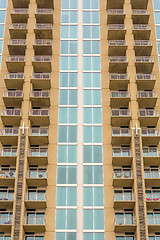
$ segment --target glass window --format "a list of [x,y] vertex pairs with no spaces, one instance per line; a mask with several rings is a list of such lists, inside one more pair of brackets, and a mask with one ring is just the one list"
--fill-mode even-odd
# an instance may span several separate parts
[[84,229],[104,229],[104,210],[94,209],[96,210],[90,209],[86,209],[84,210],[83,225]]
[[156,33],[157,39],[160,39],[160,26],[156,26]]
[[76,187],[57,187],[57,193],[56,198],[57,196],[56,205],[59,206],[76,206],[77,204],[77,191]]
[[86,105],[101,105],[101,90],[83,90],[83,104]]
[[155,24],[160,24],[160,12],[154,12],[155,20]]
[[67,72],[63,73],[61,71],[60,76],[60,87],[77,87],[77,73],[73,73],[69,72],[65,73]]
[[62,54],[77,54],[77,41],[73,40],[72,41],[66,40],[62,40],[61,43],[61,51],[60,49],[61,53]]
[[4,25],[0,25],[0,38],[3,38],[4,30],[5,25],[4,27]]
[[104,197],[103,188],[101,187],[84,187],[83,190],[83,202],[84,206],[103,206],[104,204]]
[[77,90],[60,90],[59,93],[59,99],[60,97],[59,101],[59,104],[62,105],[77,105]]
[[76,229],[76,209],[56,209],[56,229]]
[[160,10],[160,0],[153,0],[154,10]]
[[91,0],[93,1],[89,0],[83,0],[83,9],[99,9],[99,0]]
[[7,8],[7,0],[0,0],[0,8]]
[[76,232],[67,232],[69,233],[66,232],[64,233],[56,233],[56,240],[76,240]]
[[157,41],[158,54],[160,55],[160,41]]
[[3,44],[3,40],[0,40],[0,55],[2,52]]
[[99,11],[84,11],[83,14],[83,23],[86,24],[88,23],[99,24]]
[[85,184],[103,184],[103,166],[85,166],[83,167],[84,171],[83,182]]
[[83,129],[83,139],[84,143],[102,143],[102,127],[100,126],[84,126]]
[[77,126],[59,126],[58,129],[58,142],[62,142],[65,143],[63,142],[76,143],[77,141]]
[[83,41],[83,54],[100,54],[100,41],[91,41],[87,40],[89,41]]
[[57,184],[76,184],[77,182],[77,167],[75,166],[58,166],[57,169]]
[[69,108],[64,108],[60,107],[59,110],[59,123],[77,123],[77,108],[71,108],[73,107]]
[[77,70],[77,57],[75,56],[68,56],[70,57],[66,56],[61,56],[60,61],[60,69],[63,70]]
[[102,113],[101,108],[83,108],[83,123],[90,124],[88,123],[100,124],[102,121]]
[[77,39],[77,26],[73,26],[71,25],[72,26],[67,25],[69,26],[65,25],[66,26],[62,25],[61,28],[61,38],[67,38],[65,39],[70,38]]
[[89,145],[83,147],[83,162],[86,163],[101,163],[103,162],[102,155],[102,146],[97,145],[99,146],[94,145],[94,146],[91,145],[87,146]]
[[76,163],[77,161],[77,146],[60,145],[58,147],[58,163]]
[[5,23],[6,13],[6,11],[4,10],[0,10],[0,21],[1,23]]
[[87,70],[100,71],[101,67],[100,62],[100,57],[92,56],[93,57],[89,56],[84,56],[83,59],[83,70],[85,71]]
[[61,23],[77,23],[78,16],[77,11],[61,11]]
[[91,73],[87,72],[88,73],[83,73],[83,87],[90,87],[94,88],[92,87],[96,88],[96,87],[100,88],[101,86],[101,74],[100,72],[96,73],[95,72]]
[[89,26],[85,25],[83,27],[83,37],[84,39],[88,39],[92,38],[95,39],[99,39],[100,37],[100,30],[99,26],[93,26],[95,25],[90,26],[89,24]]

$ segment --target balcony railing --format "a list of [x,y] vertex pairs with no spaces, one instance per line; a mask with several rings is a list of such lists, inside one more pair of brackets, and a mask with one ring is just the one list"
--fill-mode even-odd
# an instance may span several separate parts
[[134,42],[134,46],[152,46],[152,41],[148,40],[135,40]]
[[134,217],[122,217],[118,216],[118,218],[116,215],[115,220],[115,225],[135,225],[136,223],[136,221]]
[[40,98],[49,98],[50,96],[50,92],[47,90],[43,91],[33,91],[30,93],[30,97],[34,97],[37,98],[35,97]]
[[109,40],[109,46],[127,46],[127,42],[124,40]]
[[8,41],[8,45],[26,45],[27,43],[28,42],[24,39],[11,39],[9,40]]
[[15,178],[15,170],[10,170],[6,171],[8,170],[5,171],[0,169],[0,179],[5,178]]
[[122,117],[130,117],[131,115],[131,114],[130,110],[126,109],[112,109],[111,111],[112,117],[119,117],[117,116]]
[[108,30],[126,30],[126,26],[123,24],[108,24]]
[[123,9],[108,9],[107,14],[110,15],[124,15],[125,13]]
[[112,128],[112,136],[131,136],[131,132],[129,128]]
[[157,93],[152,91],[138,91],[137,93],[137,97],[140,98],[156,98],[157,97]]
[[43,178],[47,178],[47,171],[45,170],[29,170],[28,175],[29,178],[38,178],[36,179]]
[[25,31],[28,27],[28,25],[24,23],[23,24],[21,23],[17,24],[19,23],[14,23],[16,24],[11,24],[9,25],[9,29],[25,29]]
[[160,154],[159,150],[155,147],[156,148],[152,147],[153,148],[150,147],[148,148],[143,148],[143,157],[159,157],[160,155]]
[[115,73],[111,73],[110,75],[110,79],[113,80],[124,80],[129,79],[129,75],[127,74],[121,74]]
[[25,56],[7,56],[7,57],[6,61],[9,62],[25,62]]
[[156,136],[160,136],[160,130],[159,130],[155,128],[142,128],[141,130],[142,136],[153,136],[151,137]]
[[115,179],[119,178],[122,179],[128,179],[133,178],[133,172],[131,171],[114,171],[113,178]]
[[129,98],[130,97],[130,93],[126,91],[111,91],[111,98]]
[[149,11],[148,10],[138,9],[132,9],[132,15],[149,15]]
[[45,223],[45,217],[43,216],[29,216],[25,217],[24,221],[25,219],[25,223],[23,224],[34,225],[44,225]]
[[114,201],[133,201],[133,194],[131,192],[128,192],[124,193],[114,193]]
[[7,157],[12,157],[15,156],[13,157],[17,156],[17,148],[9,148],[5,147],[7,148],[2,148],[0,151],[0,156]]
[[134,24],[133,26],[133,30],[151,30],[151,29],[150,25],[142,24]]
[[41,193],[37,192],[39,193],[35,192],[28,192],[26,195],[26,200],[29,201],[46,201],[46,195],[43,191],[43,193]]
[[11,10],[11,14],[29,14],[29,9],[27,8],[21,8],[17,9],[19,8],[15,8]]
[[52,44],[52,40],[50,39],[35,39],[33,43],[35,45],[51,45]]
[[6,73],[5,75],[5,79],[24,79],[24,73]]
[[144,173],[145,178],[148,178],[151,179],[149,178],[154,179],[160,179],[160,173],[159,169],[151,169],[149,170],[145,170]]
[[152,193],[146,193],[146,201],[160,201],[160,192],[154,193],[150,192]]
[[113,153],[113,157],[131,157],[132,155],[130,148],[126,147],[117,147],[112,149]]
[[51,56],[40,56],[36,55],[38,56],[33,56],[32,61],[35,62],[51,62]]
[[21,116],[21,109],[3,109],[1,115],[4,116]]
[[0,129],[0,136],[18,136],[19,130],[18,128],[3,128],[5,129]]
[[124,62],[128,62],[128,58],[125,56],[110,56],[109,59],[110,62],[114,63],[115,61],[115,63],[118,62],[123,63]]
[[136,56],[135,58],[135,62],[138,63],[143,63],[150,62],[154,62],[154,61],[153,57],[143,56]]
[[43,147],[40,148],[36,147],[38,148],[33,148],[29,149],[28,154],[28,156],[37,157],[47,157],[48,153],[48,149],[47,148],[43,148]]
[[155,80],[155,75],[153,74],[143,74],[139,73],[141,74],[136,74],[136,80]]
[[32,136],[48,136],[48,128],[31,128],[29,131],[29,135]]
[[49,73],[34,73],[31,75],[31,79],[50,79],[51,78],[51,74]]
[[0,192],[0,201],[13,201],[14,199],[14,192],[10,192],[8,189],[6,192]]
[[35,24],[34,29],[41,30],[52,30],[52,24]]
[[147,216],[148,224],[149,225],[160,225],[160,216]]
[[30,116],[49,116],[49,109],[32,109],[29,113]]
[[[0,226],[1,224],[4,225],[2,224],[7,225],[5,224],[11,225],[12,223],[12,216],[6,216],[8,215],[4,216],[0,216]],[[5,213],[5,212],[4,211],[4,213]]]
[[38,8],[37,10],[36,8],[35,14],[53,14],[53,9],[49,9],[41,8],[43,9]]
[[18,97],[22,98],[23,96],[23,91],[21,90],[16,90],[14,91],[5,91],[3,95],[3,97]]
[[153,109],[148,110],[144,109],[140,109],[142,110],[139,110],[139,116],[142,117],[157,117],[158,115],[158,111],[156,110],[151,110]]

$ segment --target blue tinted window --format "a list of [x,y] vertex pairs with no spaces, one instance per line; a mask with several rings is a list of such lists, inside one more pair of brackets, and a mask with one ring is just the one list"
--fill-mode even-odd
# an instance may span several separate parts
[[60,87],[77,87],[77,73],[71,72],[61,72],[60,75]]
[[0,0],[0,8],[7,8],[7,0]]
[[83,73],[83,87],[88,87],[86,88],[91,87],[93,88],[94,87],[101,87],[101,75],[100,71],[99,73],[94,73],[96,72],[92,73],[86,72],[87,73]]
[[58,147],[58,163],[65,163],[70,162],[68,163],[73,163],[77,162],[77,146],[60,145]]
[[62,105],[77,105],[77,90],[61,90],[59,91],[60,93],[59,100],[59,104]]
[[66,56],[61,57],[63,56],[61,56],[60,65],[60,69],[63,70],[77,70],[77,57],[73,57],[69,56],[70,57]]
[[160,0],[153,0],[154,10],[160,10]]
[[98,24],[99,22],[99,12],[97,11],[92,11],[94,12],[90,11],[84,11],[83,14],[83,23],[85,24],[89,23]]
[[72,41],[65,40],[61,41],[61,54],[77,54],[77,41],[72,40],[74,41]]
[[62,11],[61,14],[61,23],[77,23],[77,20],[78,16],[77,11]]
[[68,142],[73,143],[77,141],[77,126],[59,126],[58,129],[58,142],[62,142],[63,143]]
[[57,195],[56,205],[59,206],[76,206],[77,204],[77,191],[76,187],[57,187],[57,193],[56,197]]
[[76,229],[76,210],[74,209],[57,209],[56,212],[56,228],[59,229]]
[[77,108],[59,108],[59,123],[77,123]]
[[4,28],[5,26],[4,25],[0,25],[0,38],[3,38],[4,32]]
[[4,40],[0,40],[0,55],[2,53],[3,41]]
[[5,23],[5,21],[6,11],[0,10],[0,21],[1,23]]
[[95,39],[93,38],[98,39],[100,38],[100,31],[99,26],[83,26],[83,38],[86,39],[92,38]]
[[76,233],[72,232],[68,232],[64,233],[56,233],[56,240],[76,240]]
[[155,19],[155,23],[158,24],[160,24],[160,12],[154,12]]
[[99,0],[91,0],[93,1],[87,0],[83,0],[83,9],[99,9]]
[[89,145],[83,147],[83,162],[86,163],[101,163],[103,162],[102,157],[102,146],[96,145],[98,146],[94,145],[93,146],[91,145],[87,146]]
[[156,33],[157,39],[160,39],[160,26],[156,26]]

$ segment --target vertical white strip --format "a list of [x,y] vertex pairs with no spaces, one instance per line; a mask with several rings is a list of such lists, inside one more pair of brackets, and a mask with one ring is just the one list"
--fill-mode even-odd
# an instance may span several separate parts
[[77,240],[83,240],[83,0],[78,0],[78,113],[78,117],[77,121],[78,125],[77,132]]

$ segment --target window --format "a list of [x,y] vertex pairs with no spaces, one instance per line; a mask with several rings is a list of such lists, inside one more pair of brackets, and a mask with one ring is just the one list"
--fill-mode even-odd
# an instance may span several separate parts
[[100,30],[99,26],[90,25],[92,26],[88,25],[84,25],[83,28],[83,38],[86,39],[92,39],[90,38],[95,39],[99,39],[100,37]]
[[92,239],[97,240],[104,240],[104,233],[83,233],[83,240],[94,240]]
[[77,19],[78,21],[78,16],[77,11],[61,11],[61,21],[62,25],[64,22],[65,24],[68,23],[72,24],[73,23],[74,24],[78,22]]
[[83,104],[86,105],[101,105],[101,90],[83,90]]
[[7,8],[7,0],[0,0],[0,8]]
[[61,39],[69,39],[67,38],[73,39],[77,39],[77,26],[73,25],[67,26],[62,25],[61,28]]
[[99,0],[83,0],[83,9],[99,9]]
[[83,70],[86,71],[92,70],[95,71],[100,71],[101,68],[100,63],[100,57],[98,56],[91,56],[93,57],[89,56],[84,56],[83,59]]
[[44,224],[45,214],[44,212],[27,212],[27,224]]
[[77,0],[69,0],[67,1],[62,1],[62,9],[77,9]]
[[77,146],[59,145],[58,148],[58,163],[76,163],[77,161]]
[[101,163],[103,162],[102,155],[102,146],[96,145],[98,146],[94,145],[87,145],[83,147],[83,162],[86,163]]
[[104,229],[104,210],[100,209],[84,209],[83,214],[83,228],[86,229]]
[[57,187],[57,193],[56,197],[57,195],[56,204],[58,206],[76,206],[77,204],[77,188],[75,187]]
[[83,139],[84,143],[102,143],[102,127],[100,126],[84,126],[83,129]]
[[76,144],[77,140],[77,126],[59,126],[58,129],[58,141],[60,144],[60,142],[62,143],[66,142],[73,143],[75,142]]
[[58,166],[57,169],[57,184],[76,184],[77,182],[77,167],[75,166]]
[[59,110],[59,123],[77,123],[77,108],[72,107],[70,108],[60,107]]
[[160,0],[153,0],[154,10],[160,10]]
[[46,192],[45,190],[34,189],[36,190],[32,189],[34,190],[29,189],[28,192],[28,200],[33,201],[45,201],[46,199],[46,194],[45,196]]
[[91,72],[93,73],[89,72],[84,72],[83,75],[83,87],[86,88],[100,88],[101,86],[101,73],[99,72]]
[[83,190],[83,205],[86,206],[103,206],[104,204],[104,202],[103,187],[84,187]]
[[75,57],[71,56],[73,57],[69,56],[61,56],[60,61],[60,69],[63,70],[77,70],[77,59],[76,55]]
[[62,40],[61,43],[61,54],[77,54],[77,41],[71,40],[73,41],[69,40],[71,41],[67,40]]
[[6,14],[6,10],[0,10],[0,21],[1,23],[5,23]]
[[83,41],[83,54],[100,54],[100,41]]
[[101,124],[102,122],[102,109],[100,108],[83,108],[83,123],[86,124],[92,124],[90,123],[97,124]]
[[58,233],[57,231],[56,236],[56,240],[76,240],[77,239],[76,236],[76,232],[64,232]]
[[25,236],[25,240],[44,240],[44,236],[38,236],[34,235],[30,234],[32,235]]
[[[56,209],[56,229],[76,229],[77,226],[76,221],[76,209]],[[58,238],[57,240],[59,240]]]
[[77,87],[77,73],[71,72],[61,72],[60,75],[60,87]]
[[59,100],[59,104],[62,105],[77,105],[77,90],[59,90],[59,97],[60,95]]
[[103,166],[84,166],[83,169],[83,183],[86,184],[103,184]]
[[88,23],[92,24],[90,23],[95,24],[99,24],[99,11],[83,11],[83,24],[88,24],[86,23],[90,24]]

